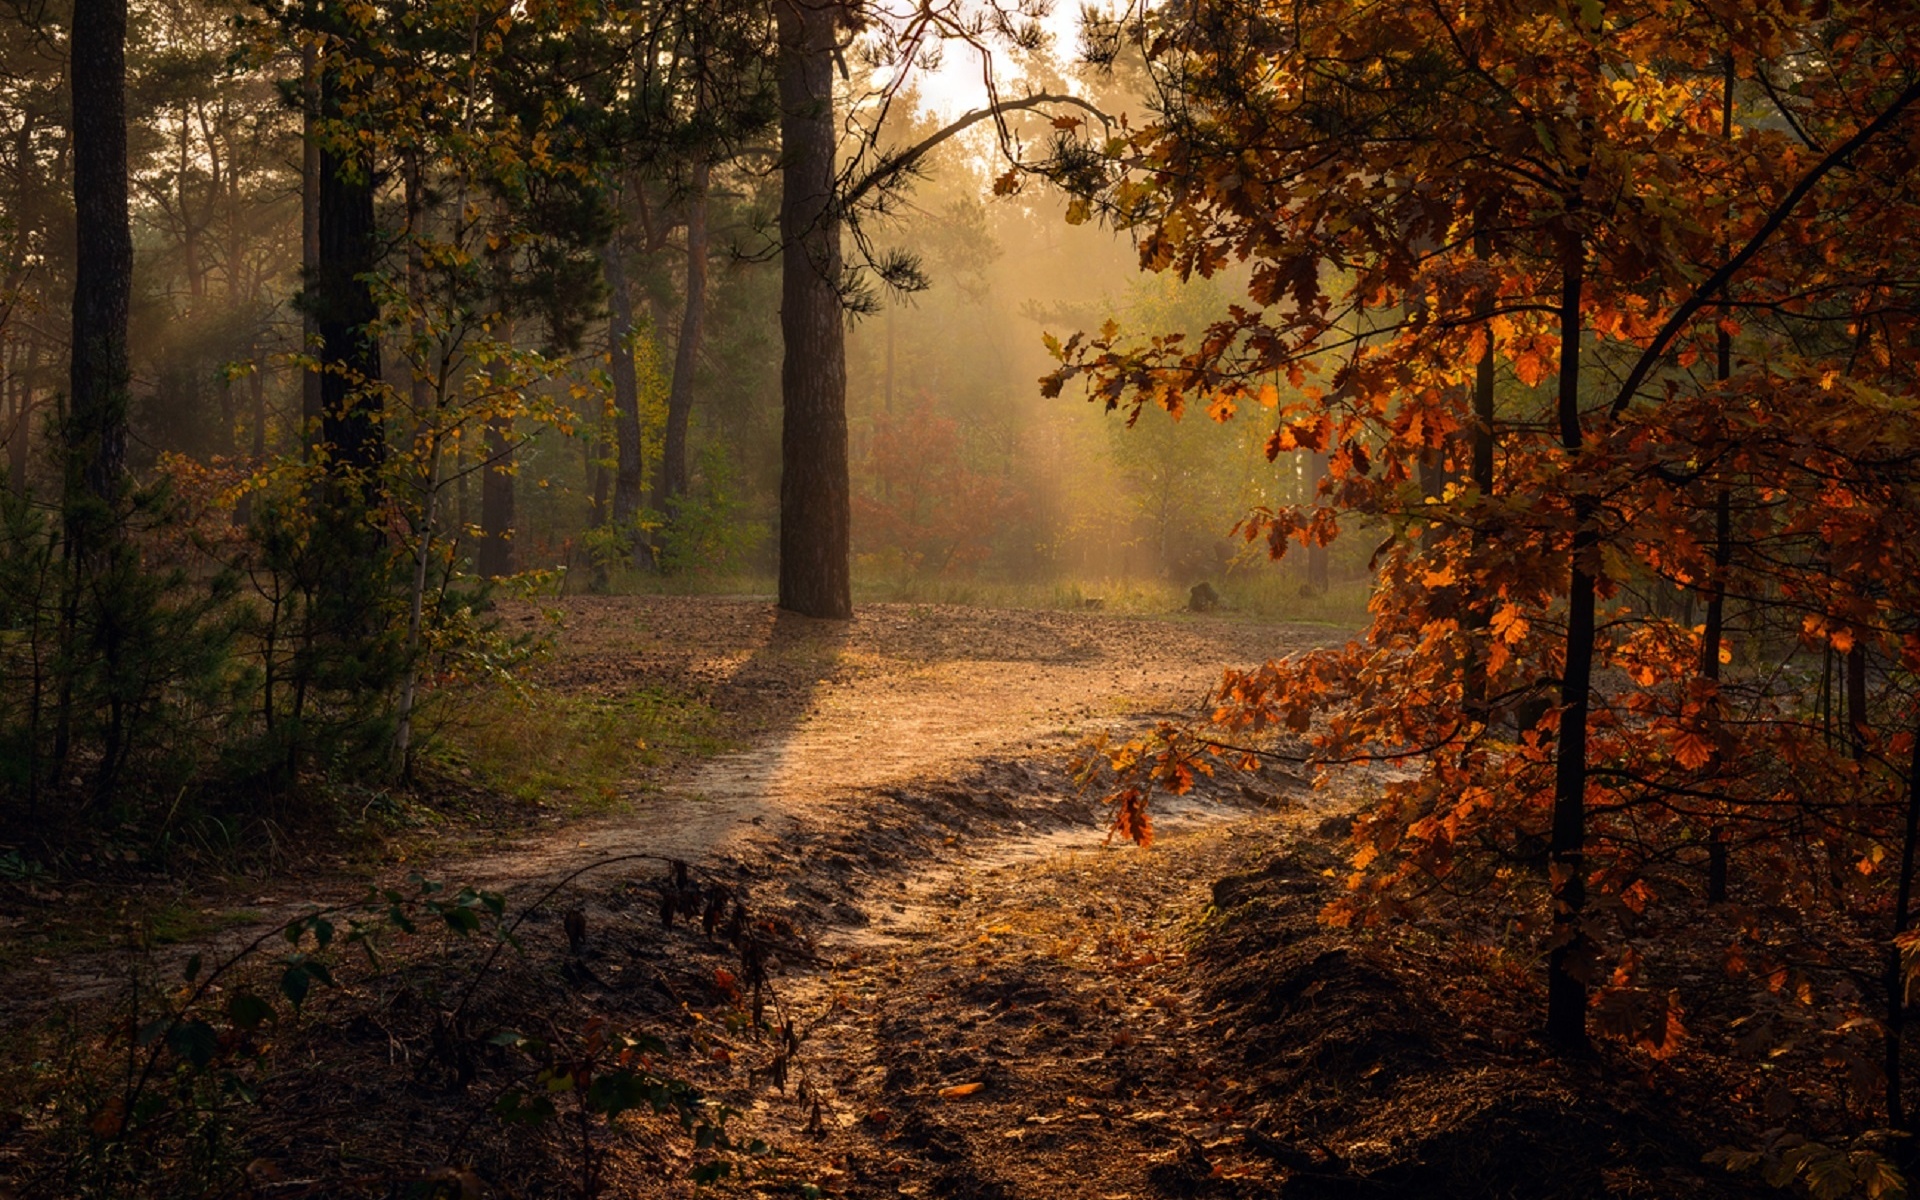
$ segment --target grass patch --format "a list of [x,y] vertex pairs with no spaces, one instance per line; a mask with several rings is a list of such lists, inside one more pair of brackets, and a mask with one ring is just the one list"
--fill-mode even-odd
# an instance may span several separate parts
[[168,900],[148,908],[140,920],[143,942],[149,946],[163,946],[198,941],[229,928],[249,925],[260,920],[263,914],[250,909],[207,909],[179,900]]
[[[1163,616],[1185,614],[1189,597],[1188,587],[1156,580],[1126,579],[1017,583],[995,581],[908,577],[890,580],[870,579],[855,582],[855,602],[947,604],[997,608],[1097,611],[1125,616]],[[1337,580],[1326,593],[1303,595],[1297,581],[1272,572],[1238,572],[1213,582],[1224,604],[1216,615],[1243,617],[1261,621],[1312,623],[1355,629],[1365,623],[1372,586],[1371,579]]]
[[524,803],[553,806],[571,814],[600,813],[615,808],[628,785],[651,770],[685,759],[709,757],[736,747],[725,733],[720,714],[707,702],[657,686],[615,696],[567,695],[541,689],[492,690],[471,699],[443,732],[433,757],[442,770]]
[[[853,589],[855,604],[900,603],[1062,611],[1096,611],[1127,616],[1165,616],[1186,613],[1190,585],[1145,578],[1120,578],[1023,582],[1002,580],[884,574],[856,568]],[[1225,602],[1217,614],[1266,622],[1322,624],[1356,630],[1365,624],[1373,586],[1370,576],[1336,579],[1325,593],[1303,594],[1297,569],[1279,570],[1262,561],[1209,580]],[[610,594],[722,596],[774,600],[778,581],[771,575],[673,575],[623,570],[612,575],[607,590]]]
[[52,908],[20,908],[23,915],[5,920],[6,936],[0,938],[0,969],[14,969],[31,960],[57,960],[133,947],[144,950],[204,941],[228,929],[247,926],[260,920],[263,914],[248,908],[208,908],[188,897],[117,899],[111,890],[87,889],[65,893]]

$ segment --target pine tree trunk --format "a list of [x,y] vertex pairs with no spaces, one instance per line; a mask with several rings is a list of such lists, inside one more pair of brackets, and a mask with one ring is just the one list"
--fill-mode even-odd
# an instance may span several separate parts
[[[316,47],[309,42],[302,47],[302,106],[303,128],[302,181],[302,268],[306,287],[315,289],[320,261],[320,196],[321,162],[316,126],[320,111],[320,69]],[[309,450],[319,435],[322,414],[321,375],[317,370],[303,370],[301,382],[302,418],[299,445]],[[302,352],[308,351],[320,334],[315,310],[309,305],[302,310]]]
[[643,470],[637,376],[632,350],[633,310],[631,292],[619,239],[617,233],[602,251],[603,270],[609,293],[608,350],[615,411],[616,468],[612,499],[612,520],[623,533],[632,533],[632,523],[642,504]]
[[512,539],[515,523],[515,502],[513,470],[513,431],[511,417],[496,414],[488,417],[485,426],[485,447],[488,463],[482,472],[481,511],[482,538],[477,558],[477,571],[483,577],[496,578],[514,574],[516,558]]
[[[1583,928],[1585,873],[1584,851],[1587,724],[1594,651],[1596,584],[1593,560],[1598,550],[1597,501],[1575,481],[1575,527],[1570,558],[1570,580],[1560,719],[1556,742],[1556,779],[1549,847],[1553,909],[1546,1029],[1547,1040],[1563,1051],[1582,1051],[1588,1047],[1586,1020],[1590,947]],[[1570,460],[1578,457],[1582,443],[1579,405],[1580,319],[1585,247],[1570,234],[1563,252],[1563,282],[1560,312],[1561,339],[1557,412],[1562,446]]]
[[73,179],[77,236],[72,320],[65,509],[69,556],[85,561],[113,535],[113,509],[120,497],[125,471],[129,374],[127,333],[133,259],[129,220],[125,91],[125,47],[127,8],[125,0],[75,0],[71,40]]
[[[369,519],[384,495],[383,469],[386,458],[377,306],[368,280],[378,258],[372,165],[352,150],[322,145],[318,165],[317,260],[307,279],[307,303],[318,337],[320,417],[310,427],[310,452],[321,476],[309,499],[315,519],[304,555],[312,583],[293,641],[288,682],[292,736],[286,743],[288,777],[297,776],[302,760],[327,735],[303,733],[309,702],[321,697],[371,705],[391,680],[391,646],[382,644],[384,624],[380,603],[387,581],[384,539]],[[347,106],[346,84],[328,63],[320,79],[320,114],[337,118]]]
[[[108,710],[95,782],[96,796],[107,796],[115,782],[123,741],[125,711],[121,665],[126,646],[124,595],[108,582],[121,545],[130,371],[127,335],[133,262],[129,217],[125,93],[126,0],[75,0],[71,31],[72,146],[76,236],[67,415],[63,427],[63,553],[69,568],[61,605],[60,644],[74,657],[97,654]],[[76,671],[68,669],[59,681],[52,764],[56,779],[67,768],[77,716]]]
[[[331,487],[341,496],[350,483],[356,484],[359,502],[372,505],[380,492],[378,470],[386,458],[379,392],[374,388],[381,376],[380,346],[372,328],[380,315],[368,279],[378,264],[371,165],[324,146],[319,155],[317,262],[311,280],[316,292],[311,307],[321,342],[320,429]],[[323,112],[336,113],[340,106],[336,79],[327,71],[321,83]]]
[[837,209],[833,72],[836,33],[845,16],[836,0],[798,0],[777,6],[783,178],[780,224],[782,239],[783,412],[779,584],[779,606],[810,617],[850,618],[850,496],[843,315],[838,289],[842,279],[841,220]]
[[706,302],[708,240],[707,219],[709,165],[702,161],[694,166],[687,213],[685,301],[667,410],[662,467],[655,484],[652,507],[663,514],[671,515],[669,501],[684,495],[689,488],[688,447],[689,418],[693,405],[693,383],[703,331]]
[[[255,366],[249,376],[249,405],[251,442],[249,460],[250,469],[258,473],[265,465],[267,456],[265,384],[261,348],[257,344],[248,351]],[[250,489],[240,497],[235,510],[235,524],[244,527],[251,524],[254,511],[254,494]]]

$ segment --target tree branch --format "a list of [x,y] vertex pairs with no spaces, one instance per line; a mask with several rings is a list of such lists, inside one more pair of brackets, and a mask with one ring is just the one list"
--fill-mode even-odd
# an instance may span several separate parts
[[1920,98],[1920,81],[1909,85],[1880,115],[1826,155],[1791,190],[1747,243],[1695,290],[1662,327],[1634,365],[1612,403],[1609,414],[1616,419],[1631,402],[1634,395],[1677,334],[1701,308],[1705,307],[1779,230],[1817,183],[1860,148],[1892,125],[1905,110]]
[[1081,108],[1099,119],[1103,124],[1110,123],[1110,118],[1090,103],[1076,96],[1042,92],[1016,100],[1000,101],[966,113],[947,126],[905,150],[885,157],[875,168],[845,190],[841,199],[842,208],[851,208],[870,192],[909,170],[941,145],[963,131],[985,120],[995,119],[1009,112],[1030,110],[1051,104],[1063,104]]

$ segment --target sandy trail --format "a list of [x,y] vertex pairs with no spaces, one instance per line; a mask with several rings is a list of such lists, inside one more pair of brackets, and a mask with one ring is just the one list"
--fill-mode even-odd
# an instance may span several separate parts
[[644,852],[695,861],[742,852],[798,823],[826,823],[857,799],[888,787],[956,776],[983,760],[1063,753],[1088,733],[1154,712],[1193,713],[1226,668],[1333,640],[1325,627],[1252,625],[1227,619],[1140,619],[1076,613],[981,610],[956,606],[873,605],[845,624],[796,619],[755,601],[656,597],[577,601],[565,614],[561,655],[552,672],[554,685],[615,694],[665,676],[706,680],[718,708],[751,715],[762,729],[746,748],[708,760],[634,801],[620,816],[573,827],[564,836],[531,838],[455,865],[453,873],[497,888],[549,879],[600,858]]
[[[584,867],[616,856],[647,855],[698,862],[777,855],[781,838],[855,819],[898,785],[956,780],[981,763],[1050,755],[1056,764],[1085,735],[1158,711],[1191,713],[1225,669],[1334,640],[1326,627],[1255,625],[1222,618],[1127,618],[1084,613],[986,610],[952,606],[876,605],[862,608],[851,622],[817,622],[777,613],[767,601],[699,597],[578,598],[562,605],[557,654],[538,682],[554,690],[616,698],[647,688],[699,696],[744,735],[742,749],[686,764],[663,778],[630,780],[620,814],[532,831],[479,851],[414,859],[379,873],[393,887],[412,871],[526,898]],[[365,878],[296,873],[247,887],[248,921],[162,953],[182,961],[195,951],[216,959],[318,905],[351,902],[365,892]],[[90,953],[32,960],[11,973],[9,1011],[18,1016],[53,1002],[108,997],[124,985],[126,966],[118,954]],[[620,876],[652,874],[660,864],[630,860],[613,869]],[[230,907],[234,897],[204,896],[195,901],[210,909]],[[531,612],[508,616],[532,625]]]

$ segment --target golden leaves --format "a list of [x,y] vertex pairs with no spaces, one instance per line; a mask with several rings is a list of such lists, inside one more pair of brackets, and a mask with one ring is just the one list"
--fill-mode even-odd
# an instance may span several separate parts
[[1547,376],[1552,369],[1547,356],[1532,347],[1520,352],[1513,360],[1513,367],[1516,377],[1526,386],[1530,388],[1538,386]]
[[1705,735],[1697,730],[1683,727],[1674,730],[1670,736],[1671,750],[1676,761],[1689,770],[1697,770],[1705,766],[1714,758],[1714,747],[1712,741]]
[[1511,645],[1518,644],[1525,638],[1530,626],[1518,605],[1511,603],[1504,603],[1498,607],[1491,618],[1490,625],[1494,633],[1501,641]]

